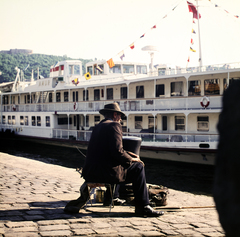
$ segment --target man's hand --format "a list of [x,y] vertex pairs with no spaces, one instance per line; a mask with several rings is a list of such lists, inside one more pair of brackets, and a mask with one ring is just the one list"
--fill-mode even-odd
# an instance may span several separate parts
[[143,166],[145,166],[144,162],[140,160],[139,156],[138,158],[132,158],[132,162],[139,162],[143,164]]
[[132,152],[128,151],[127,152],[128,154],[132,156],[132,162],[139,162],[143,164],[143,166],[145,166],[144,162],[140,160],[139,156],[136,154]]

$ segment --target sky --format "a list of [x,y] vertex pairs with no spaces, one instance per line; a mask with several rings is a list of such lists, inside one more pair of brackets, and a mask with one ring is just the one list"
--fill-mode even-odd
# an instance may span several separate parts
[[[202,65],[240,62],[240,0],[198,0],[200,16],[200,31],[198,29],[198,21],[192,22],[192,13],[188,12],[187,0],[59,0],[0,0],[0,50],[21,49],[31,49],[35,53],[61,56],[66,55],[73,58],[98,59],[120,61],[118,53],[124,50],[124,61],[150,62],[150,53],[142,50],[143,46],[152,45],[158,50],[154,52],[154,64],[168,64],[177,65],[182,67],[199,65],[199,46],[198,37],[200,33],[201,40]],[[134,49],[128,47],[134,42]],[[188,0],[195,5],[196,0]],[[190,52],[191,47],[197,52]],[[197,34],[192,34],[193,28]],[[189,43],[193,38],[194,44]],[[238,14],[239,18],[233,17]],[[151,29],[155,24],[156,28]],[[144,34],[143,38],[139,37]]]

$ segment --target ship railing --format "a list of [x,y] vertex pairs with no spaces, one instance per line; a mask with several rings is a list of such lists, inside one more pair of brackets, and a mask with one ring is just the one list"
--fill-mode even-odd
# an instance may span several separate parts
[[[191,142],[196,143],[217,142],[218,142],[219,138],[219,135],[215,134],[182,134],[175,134],[167,133],[169,134],[155,133],[135,133],[137,132],[132,133],[128,133],[124,132],[123,135],[126,136],[134,136],[141,137],[143,142],[164,142],[168,143],[179,142],[185,142],[189,143]],[[79,141],[89,141],[91,136],[92,131],[90,130],[77,130],[57,129],[53,129],[53,138],[64,139],[74,140]]]
[[155,133],[123,133],[125,137],[126,136],[137,136],[142,138],[142,141],[147,142],[192,142],[196,143],[207,142],[218,142],[219,138],[219,135],[217,134],[173,134],[167,133],[169,134]]
[[[187,97],[181,96],[175,97],[170,97],[164,98],[165,97],[158,98],[142,99],[138,99],[130,100],[132,99],[120,100],[91,101],[79,102],[74,107],[74,102],[52,103],[23,104],[9,105],[2,105],[2,112],[56,112],[77,112],[81,113],[86,112],[97,112],[107,104],[116,101],[119,103],[121,110],[125,112],[136,111],[152,111],[175,110],[194,110],[205,109],[201,105],[201,101],[202,97],[200,96]],[[205,110],[214,109],[220,109],[222,105],[218,95],[209,97],[209,106]]]
[[205,72],[216,71],[225,70],[238,69],[240,68],[240,64],[239,62],[237,63],[221,64],[207,65],[199,67],[178,68],[179,67],[174,68],[158,69],[158,71],[154,71],[149,73],[149,76],[153,76],[172,75],[181,74],[192,73]]

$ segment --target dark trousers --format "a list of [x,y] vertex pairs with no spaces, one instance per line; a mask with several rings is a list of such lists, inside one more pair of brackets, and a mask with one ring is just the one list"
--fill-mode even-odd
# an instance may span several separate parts
[[125,183],[132,183],[133,185],[133,189],[135,200],[135,206],[138,207],[142,207],[150,204],[149,199],[148,191],[147,188],[146,183],[145,170],[143,164],[139,162],[133,162],[131,166],[127,169],[127,174]]
[[[127,170],[127,174],[125,183],[132,183],[133,193],[134,191],[135,202],[135,206],[139,207],[143,207],[144,206],[149,205],[149,196],[146,184],[145,170],[143,165],[139,162],[134,162]],[[114,198],[119,197],[119,190],[121,183],[116,185],[116,189],[114,194]],[[110,191],[108,188],[105,196],[105,200],[106,200],[110,199]]]

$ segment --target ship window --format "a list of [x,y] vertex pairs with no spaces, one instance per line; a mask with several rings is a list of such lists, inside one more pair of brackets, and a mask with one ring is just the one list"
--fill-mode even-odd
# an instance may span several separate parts
[[100,90],[99,89],[95,89],[94,92],[94,99],[95,101],[100,100]]
[[46,127],[50,127],[50,116],[46,116]]
[[209,131],[209,117],[207,116],[198,116],[197,119],[197,130],[200,131]]
[[144,86],[136,86],[136,98],[144,98]]
[[[68,117],[58,117],[58,125],[67,125],[68,123]],[[69,124],[72,124],[72,117],[69,117]]]
[[56,94],[56,102],[61,102],[61,94],[62,93],[58,92]]
[[126,116],[120,121],[122,122],[120,122],[122,126],[122,130],[123,132],[127,132],[127,117]]
[[28,116],[25,116],[25,125],[28,126]]
[[87,114],[86,118],[86,122],[85,126],[88,127],[89,127],[89,116]]
[[16,123],[15,116],[12,116],[12,125],[15,125]]
[[166,68],[158,68],[158,75],[165,75],[166,73]]
[[83,101],[88,101],[89,99],[89,95],[88,90],[83,90]]
[[127,87],[121,87],[121,99],[127,99]]
[[8,116],[8,124],[12,124],[11,116]]
[[52,93],[49,93],[49,102],[52,102]]
[[114,67],[110,68],[110,73],[121,73],[121,65],[120,64],[116,64]]
[[[224,92],[226,90],[228,86],[227,80],[225,77],[223,80],[223,84]],[[240,80],[239,76],[238,78],[233,78],[229,79],[229,85],[231,85],[231,83],[235,80]]]
[[5,116],[2,116],[2,124],[5,124],[6,123]]
[[113,98],[113,88],[107,88],[107,100],[112,100]]
[[12,96],[12,104],[15,104],[15,96]]
[[41,116],[37,116],[37,126],[41,126]]
[[68,92],[64,92],[64,102],[68,102]]
[[183,94],[183,82],[181,81],[179,82],[171,82],[171,96],[182,96]]
[[175,130],[185,130],[185,117],[183,116],[175,116]]
[[[154,130],[154,117],[152,116],[148,116],[148,126],[149,132],[153,132]],[[155,123],[155,127],[156,129],[156,125]]]
[[140,74],[147,74],[147,66],[143,65],[137,65],[137,73]]
[[123,65],[123,73],[133,73],[134,71],[134,65]]
[[32,94],[32,99],[31,103],[35,103],[35,94]]
[[163,84],[158,84],[160,85],[156,85],[156,97],[160,97],[160,96],[165,94],[165,85]]
[[100,121],[100,116],[94,116],[94,125],[96,126]]
[[142,116],[135,116],[135,129],[142,129]]
[[220,94],[219,83],[219,79],[208,79],[204,81],[204,91],[205,95],[207,95]]
[[25,104],[30,103],[30,95],[25,95]]
[[92,74],[93,69],[92,71],[92,66],[88,66],[87,68],[87,72],[89,72],[92,76],[93,72]]
[[36,126],[36,120],[35,116],[32,116],[32,126]]
[[24,116],[20,116],[20,125],[24,125]]
[[189,81],[188,95],[191,96],[197,95],[201,95],[201,85],[199,80],[195,80],[197,81]]
[[165,131],[167,130],[167,116],[162,116],[162,130]]
[[6,95],[7,96],[3,96],[3,104],[8,104],[8,96]]
[[73,91],[73,102],[78,101],[78,91],[74,92],[76,91]]
[[79,75],[80,73],[80,65],[69,65],[69,75]]

